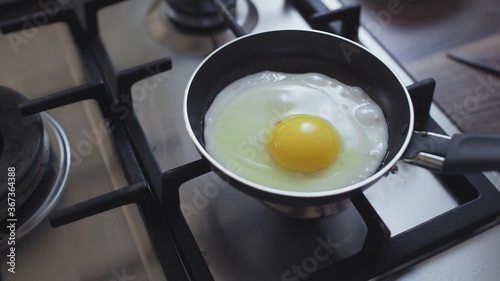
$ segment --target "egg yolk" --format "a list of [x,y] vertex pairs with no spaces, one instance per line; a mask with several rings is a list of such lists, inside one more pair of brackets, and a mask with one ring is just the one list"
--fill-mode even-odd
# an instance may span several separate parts
[[330,124],[318,117],[307,115],[297,115],[285,119],[278,123],[272,130],[268,139],[267,147],[269,153],[276,162],[281,166],[292,171],[303,172],[312,172],[321,170],[331,164],[337,156],[339,145],[339,139],[337,134]]

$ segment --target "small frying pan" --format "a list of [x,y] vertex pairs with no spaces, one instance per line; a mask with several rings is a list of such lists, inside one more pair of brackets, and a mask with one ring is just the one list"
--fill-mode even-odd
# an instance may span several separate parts
[[[350,197],[354,193],[359,192],[375,183],[379,178],[388,173],[398,160],[403,159],[411,163],[426,167],[444,174],[452,174],[492,170],[500,170],[500,135],[477,135],[459,134],[452,138],[428,132],[414,132],[414,116],[412,102],[405,86],[395,73],[383,62],[363,46],[341,37],[320,31],[290,30],[281,30],[248,35],[239,38],[221,47],[208,56],[199,66],[192,76],[185,92],[184,109],[184,116],[188,132],[200,154],[209,162],[213,170],[235,187],[292,215],[302,213],[295,208],[315,206],[320,209],[334,202],[339,202]],[[204,130],[204,116],[216,96],[225,86],[242,77],[265,70],[291,73],[318,72],[329,76],[349,85],[361,87],[383,109],[389,128],[389,148],[384,160],[376,172],[365,180],[342,188],[316,192],[296,192],[280,190],[257,184],[239,176],[213,159],[205,149]],[[312,216],[301,214],[297,216]]]

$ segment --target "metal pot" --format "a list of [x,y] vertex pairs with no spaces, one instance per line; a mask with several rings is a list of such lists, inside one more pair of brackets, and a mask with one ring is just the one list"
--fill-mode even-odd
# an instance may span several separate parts
[[[192,76],[185,92],[184,109],[184,116],[188,132],[200,154],[209,162],[214,171],[236,188],[267,203],[284,214],[296,217],[317,217],[331,214],[346,207],[350,196],[367,188],[391,170],[398,160],[403,159],[411,163],[426,167],[445,174],[492,170],[500,170],[500,135],[455,135],[452,139],[447,136],[424,132],[414,132],[414,113],[411,99],[405,86],[395,73],[383,62],[363,46],[341,37],[320,31],[280,30],[243,36],[221,47],[208,56],[199,66]],[[239,176],[213,159],[204,147],[204,116],[214,98],[225,86],[238,79],[247,75],[266,70],[293,73],[319,72],[350,85],[360,86],[383,109],[389,128],[389,149],[382,164],[372,176],[358,183],[333,190],[317,192],[296,192],[280,190],[257,184]],[[425,152],[420,148],[432,148]]]

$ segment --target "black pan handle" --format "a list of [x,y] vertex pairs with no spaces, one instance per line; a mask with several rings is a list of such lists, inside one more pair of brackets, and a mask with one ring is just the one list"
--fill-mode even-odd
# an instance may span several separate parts
[[451,137],[430,132],[414,132],[412,139],[408,148],[403,155],[403,159],[407,162],[430,169],[441,174],[460,174],[472,172],[493,171],[500,171],[500,134],[456,134]]

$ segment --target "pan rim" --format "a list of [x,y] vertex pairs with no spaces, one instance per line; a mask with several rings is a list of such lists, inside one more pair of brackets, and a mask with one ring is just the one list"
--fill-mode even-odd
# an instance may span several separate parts
[[[309,199],[331,197],[346,195],[365,188],[375,183],[378,179],[387,174],[400,159],[408,146],[410,142],[414,126],[414,111],[413,104],[408,91],[402,80],[393,69],[384,60],[362,45],[351,40],[338,35],[322,31],[315,30],[293,29],[281,29],[249,34],[237,38],[221,46],[208,55],[197,67],[190,77],[184,93],[183,108],[183,115],[186,128],[190,137],[199,153],[212,165],[227,176],[247,186],[262,192],[280,196],[298,198],[305,198]],[[323,191],[290,191],[271,187],[255,183],[234,173],[225,167],[212,157],[198,140],[189,122],[188,105],[188,99],[190,90],[192,83],[200,69],[216,54],[222,50],[227,46],[249,37],[258,36],[264,34],[279,33],[282,32],[295,32],[316,33],[322,35],[334,37],[361,49],[381,62],[392,74],[397,80],[403,89],[409,109],[409,115],[408,126],[405,138],[399,150],[395,155],[392,160],[385,164],[385,166],[367,178],[354,184],[339,188]]]

